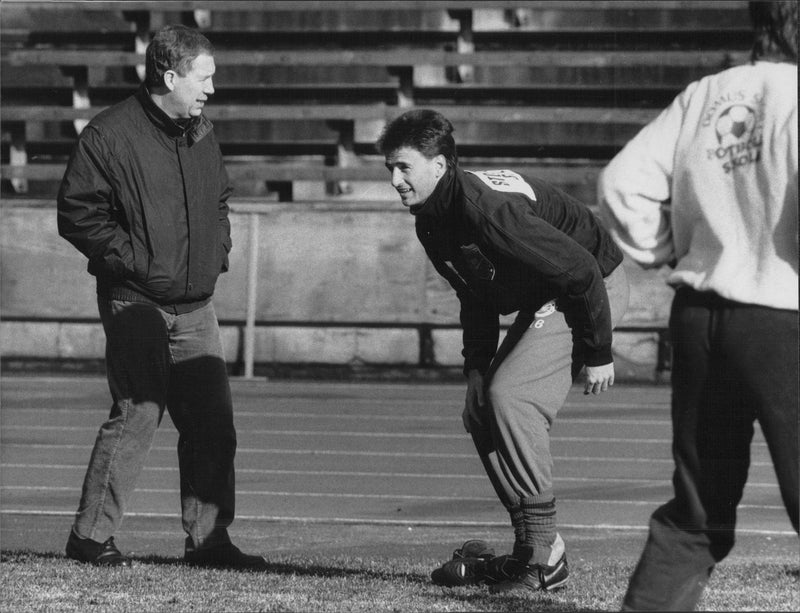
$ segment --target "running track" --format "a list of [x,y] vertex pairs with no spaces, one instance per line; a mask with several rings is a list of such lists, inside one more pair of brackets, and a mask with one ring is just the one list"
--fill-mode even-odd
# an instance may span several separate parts
[[[237,455],[237,520],[273,520],[378,526],[385,525],[508,527],[508,517],[497,501],[460,421],[464,390],[460,385],[246,381],[232,380],[239,444]],[[650,512],[671,496],[669,388],[618,384],[611,392],[597,397],[584,396],[578,388],[573,389],[552,430],[560,528],[627,532],[645,530]],[[105,380],[97,377],[55,377],[7,376],[0,381],[0,517],[8,528],[10,520],[62,518],[67,528],[77,503],[86,463],[97,429],[110,406]],[[769,456],[761,432],[757,430],[752,449],[752,468],[739,513],[739,534],[771,538],[795,535],[782,506]],[[177,518],[179,511],[175,429],[165,415],[127,516],[133,518]]]

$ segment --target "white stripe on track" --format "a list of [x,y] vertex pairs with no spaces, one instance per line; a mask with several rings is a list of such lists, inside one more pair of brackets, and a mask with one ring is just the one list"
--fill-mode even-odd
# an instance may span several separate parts
[[[508,521],[420,520],[386,520],[371,518],[313,518],[289,516],[249,515],[237,515],[237,521],[257,521],[281,523],[362,525],[383,525],[433,527],[508,528]],[[558,526],[564,529],[597,531],[601,530],[627,532],[647,532],[648,525],[580,524],[563,523]],[[22,515],[45,516],[74,517],[74,511],[49,511],[18,509],[2,509],[0,515]],[[780,536],[796,537],[796,532],[789,530],[772,530],[737,528],[736,533],[743,535]],[[158,513],[126,512],[126,517],[165,519],[174,519],[175,513]]]
[[[485,475],[477,474],[437,474],[349,471],[320,471],[298,470],[258,469],[236,469],[237,474],[262,475],[323,476],[338,477],[354,477],[438,479],[486,480]],[[561,483],[586,483],[599,484],[603,483],[636,485],[646,487],[658,487],[671,484],[671,478],[657,479],[600,477],[577,477],[555,476],[554,481],[556,486]],[[177,467],[145,467],[144,471],[157,472],[178,472]],[[777,483],[759,482],[748,482],[746,486],[761,488],[777,488]],[[34,486],[0,485],[0,489],[38,489]],[[63,468],[78,470],[85,470],[85,466],[81,465],[64,466]],[[48,489],[45,485],[40,489]]]
[[[355,398],[305,398],[301,395],[297,396],[288,394],[284,397],[266,397],[261,402],[272,405],[284,402],[301,403],[335,403],[337,409],[343,404],[353,405],[358,404],[367,404],[371,406],[363,408],[392,409],[399,407],[418,407],[428,409],[433,406],[441,408],[448,411],[452,409],[454,413],[462,408],[463,399],[459,398],[453,402],[442,399],[435,400],[405,399]],[[621,403],[588,405],[584,403],[567,402],[563,405],[561,410],[568,409],[578,410],[582,409],[593,410],[613,410],[618,409],[624,411],[632,410],[659,411],[669,415],[670,408],[669,404],[635,403]],[[40,407],[11,407],[7,409],[20,412],[41,411],[63,411],[89,413],[98,414],[98,408]],[[258,416],[271,414],[268,410],[263,411],[246,411],[233,409],[235,416],[246,415],[254,415]],[[243,404],[251,404],[251,399],[234,398],[234,405]]]
[[[466,439],[468,435],[464,434],[442,434],[407,432],[374,432],[352,431],[319,431],[297,430],[255,429],[247,429],[247,435],[290,436],[354,437],[365,438],[431,439],[462,440]],[[671,444],[671,439],[645,438],[639,438],[579,437],[573,437],[553,436],[550,441],[595,442],[624,443],[646,443]],[[14,430],[31,431],[75,431],[86,432],[86,427],[70,426],[3,426],[4,431]]]
[[[252,490],[237,488],[236,496],[261,496],[327,498],[343,499],[347,498],[362,499],[387,500],[457,501],[468,502],[489,502],[498,500],[495,496],[479,497],[464,497],[442,496],[407,494],[363,494],[336,492],[299,492],[260,490]],[[54,486],[8,486],[2,485],[0,490],[52,492],[76,492],[76,487]],[[180,490],[172,488],[136,488],[136,493],[143,494],[178,495]]]
[[[346,381],[338,382],[305,380],[289,381],[274,381],[263,378],[248,379],[240,376],[229,376],[229,380],[234,387],[240,386],[245,389],[261,386],[273,396],[297,390],[304,390],[298,395],[303,395],[308,390],[336,390],[338,394],[345,390],[402,390],[417,389],[432,390],[436,392],[452,392],[464,389],[465,382],[425,383],[418,384],[362,381]],[[2,378],[7,383],[34,385],[39,383],[79,386],[84,390],[87,382],[98,386],[98,390],[107,393],[107,378],[102,375],[24,375],[4,374]],[[620,383],[614,391],[618,389],[628,392],[663,394],[668,400],[670,393],[669,385],[643,385]],[[583,395],[580,385],[573,385],[569,393],[582,399]],[[596,397],[595,401],[599,404],[611,399],[610,395]]]
[[[271,429],[247,429],[247,435],[288,436],[303,436],[372,438],[423,439],[464,440],[468,438],[466,434],[433,434],[423,433],[338,431],[279,430]],[[550,442],[584,442],[607,443],[640,444],[666,444],[671,445],[672,439],[647,438],[576,436],[550,436]],[[78,431],[85,432],[87,428],[74,426],[4,426],[2,430],[45,431],[49,430],[66,431]],[[761,446],[766,447],[766,442],[754,440],[750,446]]]
[[[455,500],[465,502],[492,502],[498,499],[494,496],[478,497],[418,495],[410,494],[372,494],[312,492],[293,492],[262,490],[237,490],[237,495],[295,497],[308,496],[312,497],[345,499],[345,498],[382,500],[386,499],[451,501]],[[657,507],[661,502],[650,500],[616,500],[572,498],[567,496],[562,496],[558,498],[559,504],[585,504],[615,506],[638,506]],[[0,486],[0,490],[71,492],[75,491],[74,487],[54,486],[39,487],[33,486]],[[769,511],[782,511],[785,507],[781,505],[739,504],[737,509],[753,509]],[[180,490],[169,488],[137,488],[135,492],[178,495]]]
[[[304,476],[378,478],[385,479],[398,478],[464,480],[486,481],[486,476],[481,474],[453,474],[439,473],[435,474],[392,472],[356,471],[306,470],[272,469],[248,469],[236,468],[236,474],[259,475],[281,475]],[[575,482],[610,483],[619,483],[663,485],[669,483],[669,479],[608,478],[590,477],[555,477],[555,483],[566,481]],[[58,470],[85,470],[85,465],[3,465],[7,467],[33,469]],[[143,471],[167,473],[178,473],[178,467],[145,467]],[[29,486],[2,485],[1,488],[16,488],[29,489]],[[770,485],[754,483],[753,486],[765,486]]]
[[[343,450],[301,449],[269,448],[271,449],[237,447],[236,455],[247,454],[302,455],[315,456],[345,456],[368,457],[386,457],[407,458],[410,453],[404,452],[359,451]],[[669,458],[623,457],[572,456],[553,456],[554,460],[560,462],[570,461],[630,463],[643,463],[672,464],[673,460]],[[46,449],[87,450],[88,446],[84,444],[7,443],[3,443],[4,448]],[[416,458],[467,459],[471,460],[476,458],[475,453],[430,453],[416,452],[412,454]],[[175,446],[166,446],[156,445],[151,448],[151,452],[175,452]],[[749,466],[761,466],[768,467],[773,465],[768,461],[753,461]]]
[[[431,400],[427,399],[409,399],[351,398],[305,398],[301,394],[296,396],[288,394],[284,397],[267,397],[259,402],[270,405],[278,404],[282,402],[307,403],[336,403],[338,408],[343,404],[368,404],[373,407],[391,409],[400,406],[418,406],[426,408],[433,406],[439,406],[446,410],[452,409],[454,413],[462,408],[463,401],[460,397],[452,402],[444,399]],[[670,403],[616,403],[587,405],[586,403],[567,402],[563,405],[561,410],[568,409],[613,410],[633,410],[662,411],[669,415]],[[21,412],[36,411],[47,411],[52,412],[56,410],[98,414],[98,408],[72,408],[60,407],[56,408],[44,407],[9,407],[9,409]],[[234,409],[234,415],[268,415],[270,410],[260,411],[247,411]],[[252,399],[233,398],[235,405],[252,403]]]
[[[444,416],[415,416],[411,415],[405,416],[392,415],[356,414],[347,415],[326,413],[309,413],[277,412],[262,413],[245,412],[237,413],[235,417],[245,416],[252,417],[304,418],[313,419],[334,418],[338,420],[383,421],[424,422],[450,423],[460,419],[460,415]],[[671,420],[654,420],[640,419],[574,418],[566,416],[557,418],[558,424],[581,424],[638,425],[671,426]]]
[[[573,504],[579,504],[631,506],[649,506],[654,508],[663,503],[659,501],[645,500],[614,500],[592,499],[581,499],[561,496],[557,496],[557,500],[559,504],[566,502]],[[786,508],[782,505],[774,505],[752,504],[745,503],[737,505],[737,510],[748,509],[778,511],[782,511]]]
[[[277,412],[267,411],[263,412],[245,411],[235,412],[235,418],[247,417],[251,418],[322,419],[350,420],[382,422],[392,421],[405,422],[413,422],[451,423],[460,418],[455,413],[451,416],[409,415],[377,415],[373,413],[355,414],[320,413],[302,412]],[[565,416],[558,419],[558,424],[580,424],[637,425],[670,426],[672,421],[666,420],[642,419],[575,418]],[[9,428],[58,428],[58,426],[13,425]],[[41,412],[52,416],[52,409],[44,408],[25,409],[24,412]],[[92,409],[79,409],[70,411],[70,415],[78,413],[98,413]],[[73,429],[77,426],[67,426]]]

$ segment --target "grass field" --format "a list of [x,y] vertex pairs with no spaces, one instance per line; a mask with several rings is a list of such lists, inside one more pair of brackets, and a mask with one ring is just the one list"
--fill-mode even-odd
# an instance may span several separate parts
[[[62,550],[70,518],[40,520],[41,533],[50,537],[37,549],[3,550],[0,566],[0,611],[97,611],[131,612],[226,611],[362,612],[483,611],[618,611],[629,577],[645,539],[645,532],[586,530],[565,531],[571,570],[569,586],[552,594],[534,593],[521,597],[491,595],[485,587],[443,588],[432,585],[429,575],[465,537],[484,538],[500,552],[508,550],[508,530],[454,527],[342,524],[327,522],[240,522],[233,539],[246,551],[263,553],[270,562],[269,571],[255,574],[190,568],[181,565],[181,535],[162,520],[137,518],[127,522],[116,543],[135,558],[131,569],[99,569],[66,560]],[[733,552],[716,570],[700,604],[700,611],[795,611],[800,609],[800,586],[796,537],[774,537],[743,535]],[[15,519],[5,517],[5,535],[19,524]],[[125,547],[135,543],[134,552]]]
[[[138,560],[133,569],[104,569],[88,568],[55,555],[12,551],[3,553],[0,574],[3,590],[2,604],[5,611],[233,611],[521,611],[605,611],[618,610],[633,565],[629,562],[581,562],[573,572],[573,580],[567,588],[551,594],[538,592],[523,596],[494,596],[485,587],[441,588],[430,583],[429,572],[436,561],[387,558],[279,556],[272,559],[269,572],[255,574],[185,568],[174,560],[152,556]],[[748,563],[722,566],[713,576],[699,608],[710,611],[798,611],[798,572],[796,564]]]

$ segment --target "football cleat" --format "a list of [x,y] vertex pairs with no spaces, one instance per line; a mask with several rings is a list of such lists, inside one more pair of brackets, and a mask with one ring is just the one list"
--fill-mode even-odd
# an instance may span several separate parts
[[512,555],[499,556],[492,559],[488,562],[486,572],[486,583],[490,585],[516,580],[520,576],[528,570],[528,565]]
[[561,557],[553,566],[538,564],[528,565],[527,569],[515,578],[510,580],[505,580],[491,585],[490,590],[494,593],[505,593],[522,590],[527,591],[553,591],[563,587],[567,583],[569,572],[566,554]]
[[460,558],[475,557],[487,560],[495,557],[495,551],[487,542],[479,539],[473,539],[465,542],[461,548],[454,550],[452,559],[454,560]]
[[486,580],[487,563],[495,557],[494,550],[485,541],[474,539],[465,542],[462,547],[454,551],[452,559],[433,571],[431,575],[432,582],[436,585],[451,587],[480,584]]
[[492,560],[491,567],[488,572],[492,579],[490,589],[493,593],[504,593],[521,590],[528,591],[553,591],[562,587],[567,583],[569,571],[563,539],[557,535],[547,564],[524,564],[507,555],[508,560],[501,563],[499,558]]

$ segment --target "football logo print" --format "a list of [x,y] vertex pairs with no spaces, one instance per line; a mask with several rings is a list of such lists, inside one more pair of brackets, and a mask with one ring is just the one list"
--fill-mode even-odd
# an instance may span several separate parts
[[717,120],[715,128],[719,143],[723,146],[728,146],[738,141],[753,130],[756,120],[753,110],[744,105],[734,105],[724,111]]
[[556,304],[555,300],[551,300],[540,307],[538,311],[534,314],[536,318],[541,318],[546,317],[552,314],[556,311]]

